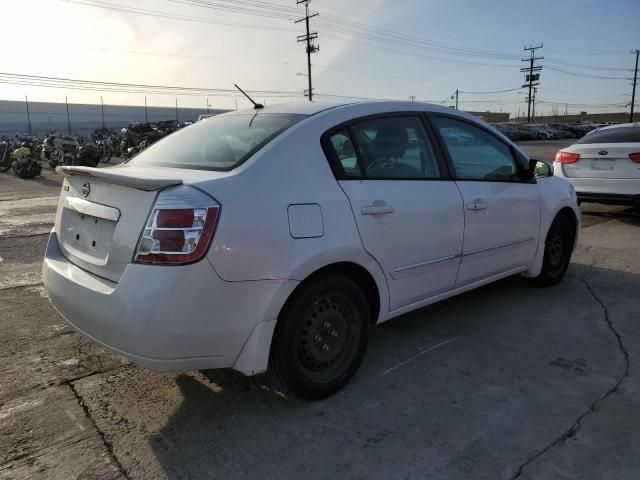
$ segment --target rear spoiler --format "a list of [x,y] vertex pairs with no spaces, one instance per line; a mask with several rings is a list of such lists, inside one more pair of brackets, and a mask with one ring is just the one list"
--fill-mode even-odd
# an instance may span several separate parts
[[108,183],[125,186],[141,190],[148,191],[158,190],[166,187],[184,184],[182,180],[177,178],[157,177],[152,176],[152,170],[145,169],[145,175],[136,175],[132,169],[124,168],[98,168],[79,166],[58,166],[55,172],[70,176],[85,176],[99,179]]

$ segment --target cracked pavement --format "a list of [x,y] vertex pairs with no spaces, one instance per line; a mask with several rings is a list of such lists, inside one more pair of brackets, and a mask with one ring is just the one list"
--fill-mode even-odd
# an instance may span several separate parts
[[[39,280],[40,261],[50,225],[44,216],[53,214],[60,178],[47,172],[40,185],[0,175],[0,439],[0,479],[310,478],[401,479],[427,478],[522,479],[636,479],[640,477],[640,387],[637,376],[640,359],[640,209],[584,204],[584,226],[566,280],[551,289],[531,288],[524,279],[511,278],[409,314],[372,329],[370,349],[360,370],[347,389],[322,402],[308,403],[287,399],[268,389],[260,377],[248,378],[226,371],[166,375],[137,368],[75,334],[51,307]],[[561,146],[549,141],[524,145],[537,158],[546,158]],[[16,223],[16,210],[25,220]]]

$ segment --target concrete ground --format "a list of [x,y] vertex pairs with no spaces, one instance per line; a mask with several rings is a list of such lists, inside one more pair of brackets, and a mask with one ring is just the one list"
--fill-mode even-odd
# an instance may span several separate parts
[[[43,179],[28,182],[0,174],[0,439],[0,479],[308,478],[453,479],[636,479],[640,477],[640,311],[640,209],[583,204],[583,231],[566,279],[559,286],[548,289],[531,288],[522,278],[511,278],[409,314],[374,328],[364,364],[351,383],[341,392],[325,401],[310,403],[285,398],[264,386],[261,378],[250,379],[225,371],[163,375],[137,368],[75,334],[53,310],[40,283],[39,269],[61,179],[47,171]],[[528,142],[522,147],[536,158],[550,160],[563,142]]]

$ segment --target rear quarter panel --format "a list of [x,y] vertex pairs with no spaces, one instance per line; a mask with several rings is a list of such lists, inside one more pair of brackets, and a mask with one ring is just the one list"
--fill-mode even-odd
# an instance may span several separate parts
[[[349,202],[332,173],[320,144],[320,135],[336,123],[335,116],[319,114],[299,123],[276,139],[238,168],[233,176],[196,185],[217,199],[223,205],[214,240],[207,257],[219,276],[225,281],[249,281],[269,279],[284,279],[303,280],[317,270],[329,264],[339,262],[351,262],[359,264],[373,275],[381,295],[381,310],[387,308],[388,296],[386,282],[378,264],[364,251]],[[288,207],[295,204],[318,204],[321,209],[323,235],[316,238],[293,238],[289,226]]]

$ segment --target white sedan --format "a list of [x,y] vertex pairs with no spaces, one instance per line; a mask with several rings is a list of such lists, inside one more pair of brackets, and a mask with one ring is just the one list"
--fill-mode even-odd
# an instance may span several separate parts
[[579,201],[595,202],[609,204],[640,204],[640,123],[629,123],[600,128],[589,133],[572,145],[557,152],[555,159],[555,171],[557,175],[565,178],[573,184],[577,192]]
[[125,164],[111,168],[62,167],[65,177],[54,227],[46,251],[42,275],[52,303],[65,319],[85,336],[144,367],[173,371],[230,367],[249,376],[270,370],[283,389],[304,398],[322,398],[337,391],[353,377],[365,353],[369,326],[516,273],[524,275],[539,285],[554,285],[563,278],[576,242],[580,219],[573,186],[553,174],[551,166],[530,159],[503,135],[469,114],[434,105],[402,102],[372,102],[348,104],[301,103],[235,112],[206,119],[161,140]]

